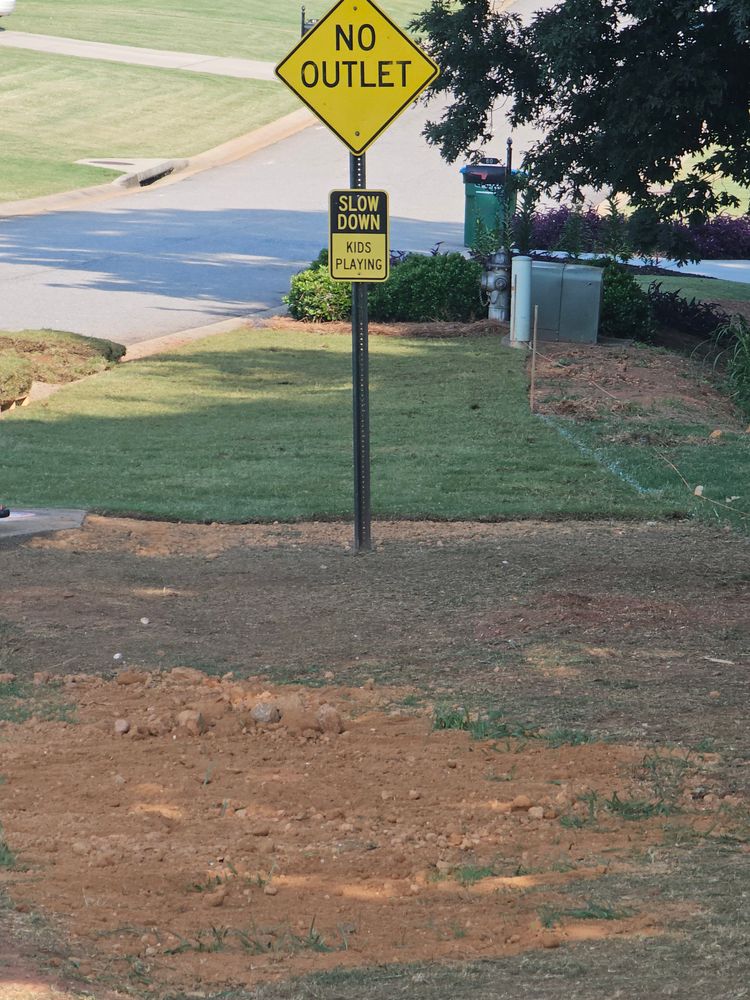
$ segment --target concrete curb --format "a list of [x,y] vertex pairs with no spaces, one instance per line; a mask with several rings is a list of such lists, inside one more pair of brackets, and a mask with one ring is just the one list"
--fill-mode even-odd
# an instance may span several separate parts
[[238,330],[256,320],[265,316],[276,315],[274,311],[270,311],[234,317],[222,321],[169,334],[127,346],[125,355],[120,363],[135,361],[181,346],[188,343],[213,336]]
[[0,204],[0,218],[38,215],[60,211],[72,211],[85,209],[94,204],[115,199],[136,192],[144,182],[155,178],[160,185],[176,182],[206,170],[235,161],[302,131],[318,120],[308,111],[301,109],[246,134],[185,160],[164,160],[142,172],[144,176],[141,180],[138,174],[125,175],[105,184],[28,199]]

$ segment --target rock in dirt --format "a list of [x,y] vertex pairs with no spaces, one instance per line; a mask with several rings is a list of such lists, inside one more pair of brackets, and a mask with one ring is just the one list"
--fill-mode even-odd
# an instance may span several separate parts
[[223,905],[227,896],[227,886],[223,885],[217,888],[214,892],[206,894],[204,898],[205,904],[210,907],[219,907]]
[[130,721],[123,718],[118,718],[114,724],[114,732],[118,735],[126,735],[130,731],[131,725]]
[[534,805],[527,795],[518,795],[513,800],[511,804],[511,809],[514,811],[527,811]]
[[529,817],[533,819],[540,819],[544,818],[544,808],[540,806],[532,806],[528,811]]
[[278,705],[273,702],[259,701],[253,708],[250,713],[251,719],[258,725],[268,725],[277,723],[281,720],[282,715]]
[[337,735],[343,732],[344,726],[339,712],[330,704],[324,703],[319,708],[316,714],[316,719],[320,726],[323,732]]
[[16,675],[12,673],[0,673],[0,683],[13,683],[16,679]]
[[50,683],[52,678],[50,673],[46,671],[42,671],[34,673],[33,678],[33,682],[34,686],[42,686]]
[[186,709],[179,713],[177,717],[177,724],[180,728],[185,730],[191,735],[201,735],[207,731],[208,725],[199,711]]
[[147,726],[148,732],[150,736],[162,736],[171,732],[173,728],[173,725],[170,719],[157,716],[148,720]]

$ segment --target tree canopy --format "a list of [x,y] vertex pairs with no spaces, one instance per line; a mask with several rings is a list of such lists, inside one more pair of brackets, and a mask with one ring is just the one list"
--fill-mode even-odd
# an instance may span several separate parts
[[523,162],[536,187],[576,198],[585,186],[627,196],[633,204],[664,218],[679,216],[695,222],[740,201],[715,186],[722,177],[750,187],[750,0],[564,0],[524,24],[513,13],[499,11],[496,0],[432,0],[432,5],[412,22],[442,70],[429,95],[446,94],[450,103],[440,119],[428,123],[424,133],[450,163],[490,140],[500,112],[508,115],[510,126],[532,125],[540,135]]

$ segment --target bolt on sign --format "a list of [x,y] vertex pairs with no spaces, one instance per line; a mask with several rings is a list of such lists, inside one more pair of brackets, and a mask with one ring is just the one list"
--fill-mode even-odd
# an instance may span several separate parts
[[389,273],[388,202],[387,191],[352,189],[332,191],[329,196],[329,271],[333,280],[350,281],[379,282],[387,280]]
[[307,105],[310,110],[342,140],[354,155],[361,155],[373,142],[439,73],[439,68],[393,21],[370,0],[340,0],[275,68],[276,75]]

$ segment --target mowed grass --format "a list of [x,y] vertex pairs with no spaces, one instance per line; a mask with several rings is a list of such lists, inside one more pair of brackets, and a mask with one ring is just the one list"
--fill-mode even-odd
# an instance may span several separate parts
[[[615,419],[575,424],[571,421],[558,421],[585,446],[593,450],[603,463],[613,463],[645,489],[658,491],[663,503],[671,503],[676,509],[687,506],[691,515],[713,524],[730,525],[744,532],[750,531],[750,433],[726,429],[718,439],[710,439],[713,425],[690,423],[656,418],[648,423],[647,434],[640,438],[636,432],[628,443],[620,441],[623,423]],[[648,436],[663,443],[654,445],[645,440]],[[702,496],[696,496],[694,490],[702,486]]]
[[683,297],[689,300],[694,298],[701,301],[750,301],[750,283],[735,282],[721,279],[714,279],[686,274],[674,276],[670,275],[643,275],[635,274],[636,279],[641,286],[646,288],[654,282],[658,282],[664,292],[680,291]]
[[75,165],[75,160],[108,157],[188,157],[267,123],[297,108],[297,100],[277,83],[233,79],[70,58],[4,49],[0,66],[0,119],[2,123],[2,148],[0,152],[0,201],[13,200],[106,182],[117,176],[112,171]]
[[[153,0],[64,0],[22,0],[5,27],[14,30],[154,48],[277,61],[300,39],[300,1],[296,0],[276,0],[272,3],[260,0],[167,0],[158,3]],[[379,6],[393,19],[405,26],[417,11],[430,5],[425,0],[385,0]],[[333,6],[333,0],[305,0],[306,18],[319,18]]]
[[[175,352],[132,363],[59,392],[46,403],[11,413],[0,422],[0,477],[8,505],[76,506],[116,513],[134,513],[199,521],[285,520],[349,516],[352,505],[351,417],[351,344],[344,335],[251,330],[208,339]],[[376,337],[371,342],[373,508],[376,515],[449,518],[653,516],[674,511],[674,505],[638,493],[528,413],[524,357],[489,338],[427,342]]]

